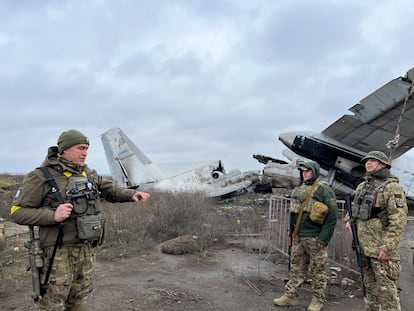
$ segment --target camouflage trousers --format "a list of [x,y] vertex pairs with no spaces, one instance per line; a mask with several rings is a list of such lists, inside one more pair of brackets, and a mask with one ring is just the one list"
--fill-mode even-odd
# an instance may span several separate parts
[[[47,310],[51,311],[66,310],[76,311],[87,310],[86,301],[93,288],[93,281],[95,258],[95,249],[89,244],[78,244],[74,245],[63,245],[60,249],[58,246],[53,263],[51,273],[49,279],[47,291],[36,305],[36,310]],[[44,265],[43,272],[41,276],[41,281],[43,284],[48,267],[50,257],[53,251],[53,247],[48,247],[44,249]]]
[[365,300],[365,310],[370,311],[399,311],[401,310],[397,287],[396,284],[401,272],[401,266],[399,261],[393,261],[389,260],[385,261],[380,261],[375,258],[369,258],[365,257],[364,259],[367,264],[364,268],[364,273],[367,290],[367,296]]
[[285,287],[286,295],[295,299],[298,295],[298,288],[306,279],[308,271],[309,269],[312,282],[313,295],[319,302],[323,303],[325,299],[325,289],[327,285],[327,274],[326,270],[327,266],[327,259],[328,257],[326,248],[322,249],[318,248],[318,242],[316,237],[297,237],[294,241],[292,248],[291,271],[290,269],[289,280]]

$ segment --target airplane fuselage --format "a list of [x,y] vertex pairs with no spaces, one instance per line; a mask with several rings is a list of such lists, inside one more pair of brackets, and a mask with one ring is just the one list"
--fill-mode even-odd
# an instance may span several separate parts
[[[291,132],[287,133],[283,133],[279,135],[279,140],[291,150],[298,155],[318,162],[323,169],[334,173],[334,179],[338,182],[343,184],[353,189],[360,183],[365,172],[365,168],[361,165],[361,160],[365,155],[365,153],[346,146],[330,138],[318,133],[304,132]],[[406,161],[403,156],[401,158],[395,159],[392,163],[391,173],[398,177],[402,186],[406,191],[408,199],[414,198],[414,169],[411,161]]]
[[299,133],[289,132],[291,133],[283,133],[279,135],[279,140],[295,153],[301,156],[318,162],[322,168],[328,171],[334,169],[336,170],[335,177],[338,181],[352,188],[355,188],[357,184],[361,182],[364,169],[361,164],[361,160],[365,154],[359,153],[343,146],[339,142],[335,142],[331,139],[328,139],[317,133],[307,133],[303,132]]

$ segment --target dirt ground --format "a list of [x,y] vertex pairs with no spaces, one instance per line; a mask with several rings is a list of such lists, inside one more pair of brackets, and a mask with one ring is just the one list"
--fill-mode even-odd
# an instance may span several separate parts
[[[276,307],[272,300],[283,293],[283,284],[288,275],[286,259],[274,253],[260,254],[245,250],[243,243],[239,244],[228,243],[214,248],[202,254],[178,255],[168,255],[156,250],[135,257],[123,259],[115,262],[98,262],[96,268],[95,288],[89,300],[90,310],[111,311],[141,310],[145,311],[182,310],[218,311],[223,310],[245,311],[250,310],[306,310],[311,298],[310,284],[305,284],[300,291],[301,304],[296,307],[284,308]],[[403,256],[403,273],[399,283],[403,311],[414,310],[414,300],[412,286],[414,279],[414,268],[412,264],[412,249],[414,245],[414,227],[412,222],[405,235],[401,248]],[[334,311],[363,310],[363,301],[359,291],[355,286],[346,288],[331,283],[327,289],[327,301],[323,310]],[[15,281],[20,285],[16,291],[9,291],[6,283],[0,282],[0,310],[32,310],[31,285],[30,276]]]
[[[293,311],[306,310],[311,298],[311,284],[304,284],[300,291],[300,306],[287,308],[277,307],[273,304],[273,299],[283,294],[284,281],[288,278],[287,260],[276,252],[259,253],[252,251],[252,241],[248,244],[243,240],[229,241],[223,245],[219,245],[202,253],[183,255],[169,255],[156,250],[134,257],[121,259],[114,262],[98,261],[96,267],[95,288],[89,300],[90,310],[110,311],[115,310],[119,311],[136,310],[149,311],[184,310],[215,311],[288,310]],[[411,215],[401,246],[402,274],[398,282],[403,311],[414,311],[414,271],[413,260],[414,238],[414,219]],[[13,286],[0,278],[0,310],[14,310],[19,311],[32,310],[32,287],[29,273],[26,277],[20,277],[13,280]],[[326,292],[327,300],[323,310],[335,311],[363,310],[364,306],[361,292],[358,288],[360,279],[356,278],[354,286],[344,287],[338,285],[342,278],[338,277],[338,283],[331,279]],[[23,245],[25,238],[7,240],[19,249],[23,258],[27,261],[27,254]],[[6,232],[16,235],[9,224]],[[22,229],[28,227],[16,226]]]

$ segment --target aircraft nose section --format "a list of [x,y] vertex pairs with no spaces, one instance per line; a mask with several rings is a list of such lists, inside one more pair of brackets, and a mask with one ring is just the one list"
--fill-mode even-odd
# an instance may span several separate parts
[[282,133],[279,135],[279,139],[283,144],[289,148],[292,146],[296,136],[297,136],[296,133],[289,132],[287,133]]

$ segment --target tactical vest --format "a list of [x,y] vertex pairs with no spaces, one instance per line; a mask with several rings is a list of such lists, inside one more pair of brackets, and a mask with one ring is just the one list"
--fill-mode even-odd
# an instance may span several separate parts
[[77,225],[77,232],[80,240],[94,241],[98,240],[102,237],[104,220],[100,212],[100,198],[98,190],[94,186],[93,180],[85,176],[70,176],[68,182],[66,194],[73,206],[73,210],[71,217],[75,218]]
[[[292,198],[295,199],[292,203],[290,212],[294,212],[298,214],[301,203],[306,199],[306,195],[311,185],[303,184],[298,187],[294,188],[291,195]],[[304,208],[304,212],[310,212],[312,208],[313,204],[317,201],[313,198],[313,193],[315,193],[319,187],[326,185],[327,185],[327,183],[323,181],[318,180],[317,183],[318,183],[316,188],[314,189],[312,195],[311,193],[311,198],[308,203]]]
[[353,217],[357,218],[364,221],[374,218],[379,218],[384,226],[388,226],[388,217],[387,212],[385,208],[385,203],[384,190],[387,185],[393,182],[395,182],[395,178],[388,178],[381,183],[376,180],[372,182],[364,182],[361,188],[357,190],[357,191],[352,209]]
[[93,180],[89,180],[86,176],[70,176],[68,182],[66,194],[68,198],[73,205],[73,216],[95,215],[100,213],[100,203],[99,194],[98,190],[94,187]]

